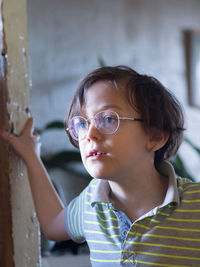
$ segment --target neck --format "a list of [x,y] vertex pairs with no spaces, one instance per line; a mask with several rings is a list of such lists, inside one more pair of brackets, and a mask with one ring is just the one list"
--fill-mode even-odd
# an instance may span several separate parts
[[123,177],[123,179],[116,181],[109,181],[111,189],[111,197],[116,207],[117,208],[125,212],[129,217],[133,221],[144,214],[162,203],[166,194],[168,186],[168,179],[159,174],[154,167],[150,169],[144,173],[144,171],[135,177],[134,175],[127,178]]

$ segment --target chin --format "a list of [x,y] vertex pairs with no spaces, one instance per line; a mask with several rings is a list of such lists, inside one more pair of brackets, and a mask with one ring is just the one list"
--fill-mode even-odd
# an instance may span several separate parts
[[106,173],[95,171],[97,170],[92,170],[87,168],[87,170],[91,177],[99,179],[108,179],[108,175],[104,174]]
[[100,164],[84,164],[85,167],[87,171],[90,175],[91,177],[99,179],[103,179],[110,180],[108,179],[112,176],[112,172],[108,165],[107,166]]
[[104,175],[96,174],[98,173],[89,172],[90,176],[97,179],[107,179]]

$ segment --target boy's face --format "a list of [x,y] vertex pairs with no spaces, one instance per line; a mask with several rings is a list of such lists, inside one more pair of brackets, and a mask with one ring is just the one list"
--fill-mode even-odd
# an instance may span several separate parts
[[[129,176],[139,173],[144,166],[145,161],[153,161],[153,154],[149,152],[150,140],[149,136],[144,131],[142,127],[142,122],[125,120],[120,120],[120,126],[116,133],[109,135],[103,134],[94,126],[94,122],[92,119],[88,130],[87,135],[84,139],[79,141],[79,145],[82,159],[84,166],[92,177],[112,180],[116,181],[119,179],[124,179]],[[85,102],[82,110],[83,114],[82,116],[86,118],[94,118],[97,113],[101,111],[108,110],[114,111],[118,113],[120,117],[127,117],[140,118],[140,116],[130,105],[124,95],[123,90],[119,90],[114,87],[113,83],[106,81],[99,81],[94,84],[87,90]]]

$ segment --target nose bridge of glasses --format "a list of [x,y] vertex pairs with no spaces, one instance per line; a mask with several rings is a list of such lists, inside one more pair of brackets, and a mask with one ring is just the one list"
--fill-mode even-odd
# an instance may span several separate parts
[[93,128],[93,127],[97,128],[96,124],[96,120],[95,119],[97,118],[94,117],[92,118],[90,118],[86,119],[87,127],[87,135],[90,133]]
[[86,138],[91,139],[95,139],[99,138],[99,136],[102,132],[102,128],[101,130],[98,124],[98,116],[96,116],[92,118],[88,118],[87,121],[87,132],[85,134]]
[[85,119],[87,124],[87,128],[89,129],[92,124],[96,126],[96,117],[92,117],[92,118]]

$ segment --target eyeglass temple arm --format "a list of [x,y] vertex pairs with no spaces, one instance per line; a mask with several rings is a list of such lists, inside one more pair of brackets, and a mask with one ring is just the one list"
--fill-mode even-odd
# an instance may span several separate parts
[[139,121],[144,121],[144,119],[138,118],[133,118],[123,117],[119,117],[120,120],[126,120]]

